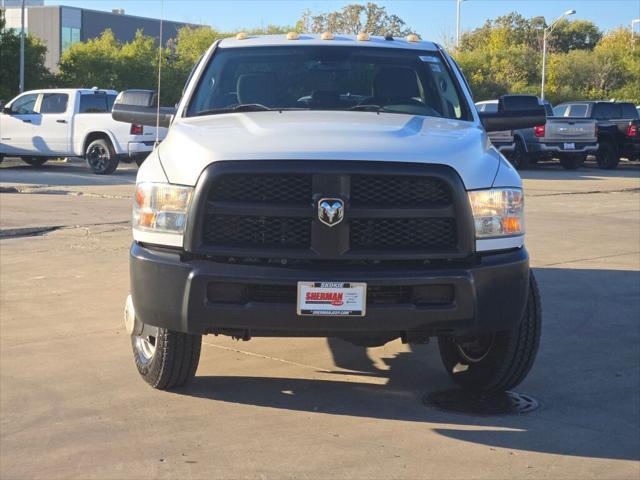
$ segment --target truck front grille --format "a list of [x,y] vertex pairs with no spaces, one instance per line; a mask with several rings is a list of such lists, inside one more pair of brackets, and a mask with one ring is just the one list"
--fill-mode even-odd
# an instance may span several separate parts
[[422,207],[445,206],[451,204],[451,194],[445,183],[434,178],[397,175],[353,175],[351,179],[351,202],[353,206],[384,207],[392,206],[397,207]]
[[408,218],[392,219],[386,218],[384,219],[352,219],[351,224],[351,247],[356,248],[378,249],[389,248],[406,248],[439,249],[454,248],[456,243],[455,223],[453,218]]
[[[248,161],[244,162],[220,162],[209,167],[195,202],[199,211],[197,233],[192,239],[191,251],[218,258],[228,256],[237,259],[292,259],[353,261],[358,260],[392,260],[466,258],[473,250],[472,224],[466,194],[457,174],[449,167],[375,162],[360,162]],[[330,227],[318,220],[318,203],[321,198],[335,198],[344,201],[344,219],[339,223]]]
[[227,246],[278,247],[308,248],[311,236],[311,220],[306,218],[269,217],[211,215],[207,215],[205,219],[204,232],[204,244]]
[[224,180],[217,185],[211,196],[213,201],[230,201],[270,203],[284,203],[302,205],[308,204],[312,196],[312,175],[279,175],[263,174],[259,175],[231,174],[225,176]]

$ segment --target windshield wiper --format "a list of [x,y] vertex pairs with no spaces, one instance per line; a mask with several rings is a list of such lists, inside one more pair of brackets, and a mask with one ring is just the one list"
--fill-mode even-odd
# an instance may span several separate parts
[[195,116],[211,115],[220,113],[239,112],[267,111],[274,110],[264,105],[255,103],[249,104],[242,104],[231,107],[224,107],[200,111],[195,113]]

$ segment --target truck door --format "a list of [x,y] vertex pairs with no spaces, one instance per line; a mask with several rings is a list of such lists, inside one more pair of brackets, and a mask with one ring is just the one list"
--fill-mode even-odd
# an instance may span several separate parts
[[38,120],[38,116],[35,111],[35,107],[39,94],[37,93],[29,93],[17,97],[0,115],[0,152],[7,154],[30,154],[35,153],[35,147],[33,143],[33,122]]
[[66,93],[44,93],[41,100],[38,110],[40,115],[39,121],[34,122],[34,142],[44,154],[53,154],[64,155],[68,153],[70,148],[71,126],[71,122],[72,114],[66,112],[74,109],[69,107],[69,95]]

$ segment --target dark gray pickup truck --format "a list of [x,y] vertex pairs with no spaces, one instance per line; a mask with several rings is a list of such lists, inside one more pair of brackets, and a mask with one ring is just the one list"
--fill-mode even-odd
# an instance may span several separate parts
[[577,118],[588,119],[596,124],[597,128],[599,145],[596,156],[599,167],[605,169],[612,169],[616,168],[621,158],[626,158],[630,160],[636,160],[640,158],[640,118],[637,110],[632,103],[605,101],[580,101],[560,104],[554,110],[556,116],[566,118]]

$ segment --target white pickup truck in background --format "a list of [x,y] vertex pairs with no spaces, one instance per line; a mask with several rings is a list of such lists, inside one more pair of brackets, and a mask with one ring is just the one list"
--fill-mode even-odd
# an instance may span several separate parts
[[[94,89],[50,89],[25,92],[8,103],[0,112],[0,160],[5,156],[17,156],[30,165],[39,167],[51,158],[76,156],[85,158],[92,171],[97,174],[109,174],[115,171],[120,160],[135,160],[139,165],[154,148],[157,130],[153,127],[117,122],[112,119],[110,113],[118,92],[111,90]],[[166,128],[160,128],[159,139],[163,139],[166,134]]]

